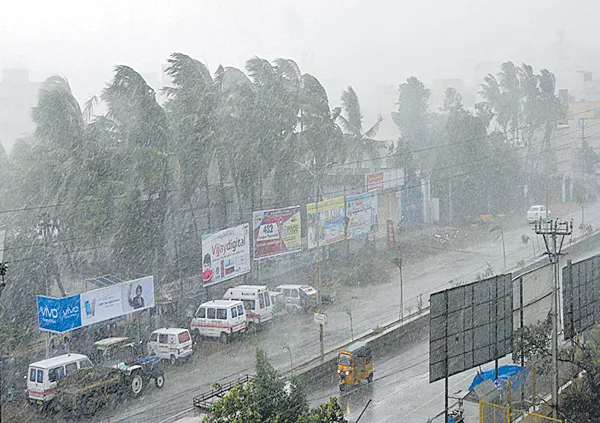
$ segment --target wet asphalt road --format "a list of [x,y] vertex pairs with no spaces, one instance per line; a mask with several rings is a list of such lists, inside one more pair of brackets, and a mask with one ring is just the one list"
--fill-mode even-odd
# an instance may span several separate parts
[[[282,371],[319,355],[319,338],[316,325],[308,315],[288,316],[265,331],[247,336],[229,345],[205,343],[190,362],[167,370],[165,387],[160,391],[152,386],[140,398],[117,403],[98,412],[92,421],[129,422],[158,422],[192,406],[192,397],[210,389],[214,381],[222,383],[253,372],[255,349],[260,348],[265,350],[276,368]],[[428,384],[428,341],[426,336],[418,342],[401,347],[395,356],[383,357],[376,364],[377,371],[374,383],[342,397],[341,403],[351,417],[357,416],[370,397],[374,400],[361,421],[398,421],[398,416],[412,416],[402,421],[423,422],[443,408],[443,383]],[[491,237],[462,250],[450,250],[443,246],[441,254],[403,268],[404,302],[405,314],[416,311],[418,298],[422,297],[423,304],[427,306],[429,294],[449,286],[451,280],[471,281],[490,265],[497,273],[503,269],[502,242]],[[323,311],[329,315],[324,334],[325,351],[351,340],[350,321],[344,307],[351,308],[355,336],[398,319],[400,298],[399,277],[393,277],[392,281],[375,286],[338,291],[336,303]],[[532,247],[521,242],[522,233],[533,237],[532,227],[524,222],[516,228],[504,228],[507,268],[512,269],[519,261],[532,259]],[[327,386],[310,387],[310,399],[319,403],[339,393],[335,381]],[[600,227],[600,204],[586,207],[586,221]],[[458,375],[451,379],[451,388],[469,384],[472,376]],[[581,216],[577,211],[563,218]],[[288,351],[283,345],[288,345],[292,353],[291,362]],[[579,236],[578,229],[573,236]]]

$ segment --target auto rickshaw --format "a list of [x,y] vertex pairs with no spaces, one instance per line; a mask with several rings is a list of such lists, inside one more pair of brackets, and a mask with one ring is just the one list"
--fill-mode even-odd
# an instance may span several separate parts
[[339,385],[340,391],[346,390],[348,386],[359,385],[363,380],[367,380],[369,384],[373,379],[373,371],[372,355],[370,347],[363,343],[355,343],[350,346],[339,351],[338,360],[338,367],[337,371],[339,378]]

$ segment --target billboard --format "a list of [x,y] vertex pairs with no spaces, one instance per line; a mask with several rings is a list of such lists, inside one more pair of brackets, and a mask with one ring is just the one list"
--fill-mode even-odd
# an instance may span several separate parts
[[80,294],[81,300],[81,320],[82,326],[86,326],[137,311],[143,310],[154,306],[154,292],[153,275],[94,290],[85,292]]
[[375,172],[377,173],[368,174],[366,175],[366,179],[367,191],[370,191],[383,190],[383,186],[384,176],[383,172]]
[[153,276],[147,276],[141,278],[63,298],[56,298],[41,296],[37,296],[38,322],[40,329],[58,333],[64,332],[84,326],[90,325],[134,312],[154,307],[154,289]]
[[360,194],[346,197],[346,215],[348,219],[348,225],[346,237],[348,239],[358,238],[378,231],[378,206],[376,193],[372,192],[367,192]]
[[344,232],[345,208],[344,197],[337,198],[321,201],[316,204],[314,203],[307,204],[308,230],[308,247],[309,249],[334,243],[345,239]]
[[61,333],[77,328],[81,326],[80,299],[80,295],[75,295],[64,298],[55,298],[43,296],[37,296],[37,311],[39,328],[50,332]]
[[396,188],[404,185],[404,173],[403,169],[389,169],[382,171],[376,172],[365,175],[367,191],[378,191]]
[[511,274],[505,274],[432,294],[430,298],[430,332],[429,365],[430,383],[500,358],[512,352],[513,314],[513,294]]
[[296,252],[301,250],[301,227],[300,206],[296,206],[287,208],[253,212],[253,242],[254,260],[258,260],[263,258]]
[[548,263],[540,267],[527,272],[514,279],[513,284],[514,320],[514,330],[536,324],[549,318],[552,306],[552,291],[554,283],[554,269],[552,264]]
[[249,224],[245,223],[234,227],[225,229],[215,233],[202,236],[202,278],[204,286],[208,286],[248,273],[250,269],[249,225]]
[[600,321],[600,254],[575,263],[573,263],[569,260],[566,266],[562,268],[563,294],[563,303],[564,335],[566,339],[572,339],[577,335],[590,328]]

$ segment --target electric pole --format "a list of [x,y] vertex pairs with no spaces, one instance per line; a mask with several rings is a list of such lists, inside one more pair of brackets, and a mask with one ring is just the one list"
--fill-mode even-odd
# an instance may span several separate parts
[[583,230],[585,222],[584,217],[584,210],[587,191],[585,180],[586,169],[585,162],[585,118],[580,118],[579,123],[581,130],[581,150],[580,155],[581,177],[581,189],[580,196],[582,216],[581,223],[581,230]]
[[571,235],[573,230],[573,221],[567,222],[562,222],[558,219],[545,221],[540,220],[535,222],[534,230],[538,236],[542,234],[550,262],[554,265],[554,282],[552,292],[552,308],[551,312],[552,324],[552,410],[553,418],[558,418],[558,361],[557,357],[558,353],[558,337],[559,273],[559,262],[563,243],[565,236]]

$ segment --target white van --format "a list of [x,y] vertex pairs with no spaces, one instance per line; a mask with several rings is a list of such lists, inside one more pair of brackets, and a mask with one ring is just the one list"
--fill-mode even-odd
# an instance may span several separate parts
[[282,293],[286,303],[287,308],[293,311],[306,311],[319,305],[320,301],[318,293],[316,289],[309,285],[293,285],[281,285],[275,288],[275,291]]
[[249,331],[253,325],[263,325],[272,320],[273,316],[273,305],[268,290],[266,286],[252,285],[239,285],[239,286],[228,289],[223,298],[225,300],[237,300],[243,302],[247,321],[247,327]]
[[65,354],[33,363],[29,365],[27,380],[27,397],[30,403],[45,409],[55,396],[57,387],[57,381],[73,371],[82,368],[93,367],[93,365],[86,355],[78,354]]
[[192,321],[190,326],[193,334],[206,337],[219,338],[223,343],[227,343],[234,334],[238,334],[245,331],[247,322],[242,301],[224,300],[214,300],[201,304],[198,308]]
[[147,344],[147,350],[150,355],[155,355],[162,359],[169,360],[172,365],[176,364],[178,360],[185,359],[191,357],[194,352],[190,333],[187,329],[179,328],[162,328],[156,330],[151,333],[150,339]]

